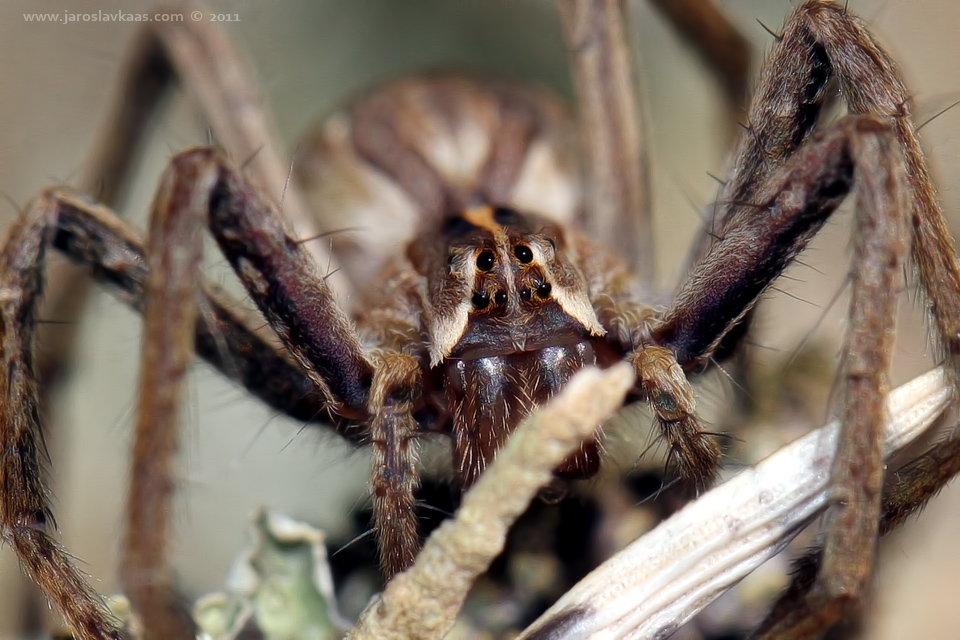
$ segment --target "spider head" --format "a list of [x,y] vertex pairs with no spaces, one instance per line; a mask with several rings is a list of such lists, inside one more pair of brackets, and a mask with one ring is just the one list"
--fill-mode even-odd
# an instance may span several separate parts
[[561,227],[548,219],[502,207],[481,206],[449,216],[437,232],[411,247],[411,260],[428,282],[425,301],[432,366],[449,357],[468,359],[538,350],[550,346],[579,342],[590,336],[604,333],[589,299],[587,285]]

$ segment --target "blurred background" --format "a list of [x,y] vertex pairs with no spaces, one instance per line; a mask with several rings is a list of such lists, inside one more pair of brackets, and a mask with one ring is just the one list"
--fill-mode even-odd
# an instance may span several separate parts
[[[224,26],[254,69],[287,151],[310,124],[361,90],[392,76],[431,69],[471,69],[529,79],[569,94],[571,86],[557,18],[546,0],[485,0],[394,2],[390,0],[257,3],[209,0],[205,8],[237,18]],[[246,543],[248,518],[264,504],[343,536],[346,515],[364,504],[368,458],[327,435],[277,417],[198,364],[192,370],[183,447],[175,561],[186,586],[195,595],[219,588],[237,551]],[[7,0],[0,5],[0,145],[0,220],[5,226],[44,185],[77,182],[109,107],[136,26],[128,23],[30,23],[23,13],[143,12],[156,10],[154,1]],[[63,543],[81,560],[102,593],[114,591],[139,346],[140,319],[106,294],[93,292],[82,324],[76,364],[50,412],[51,484]],[[699,223],[698,211],[712,199],[717,185],[708,174],[723,175],[729,139],[717,85],[697,59],[644,2],[633,1],[630,26],[640,59],[653,157],[658,256],[661,284],[669,289],[682,271],[687,246]],[[869,638],[954,638],[958,619],[955,596],[960,590],[960,551],[954,543],[960,527],[960,488],[946,491],[921,518],[887,540]],[[960,98],[958,8],[949,0],[857,0],[850,3],[895,55],[913,93],[918,120],[923,122]],[[761,358],[780,359],[808,336],[833,354],[844,326],[844,302],[825,311],[847,272],[849,216],[839,217],[803,258],[810,267],[795,269],[765,301],[759,315]],[[193,101],[181,89],[160,116],[125,214],[141,225],[159,173],[172,152],[207,141],[205,125]],[[921,133],[949,215],[960,211],[960,108],[934,119]],[[717,0],[761,54],[771,41],[761,22],[776,30],[793,5],[785,0]],[[904,301],[896,358],[898,383],[929,366],[926,337],[912,298]],[[24,584],[11,551],[0,549],[0,639],[17,637]],[[211,278],[226,279],[221,259],[211,258]]]

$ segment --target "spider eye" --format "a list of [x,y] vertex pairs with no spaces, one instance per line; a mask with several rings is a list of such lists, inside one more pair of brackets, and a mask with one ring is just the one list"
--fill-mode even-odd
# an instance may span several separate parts
[[537,295],[541,298],[548,298],[552,291],[552,286],[549,282],[545,282],[538,285],[537,290]]
[[492,270],[495,263],[495,256],[490,250],[483,251],[477,256],[476,263],[477,268],[483,271],[487,272]]
[[533,259],[533,255],[532,251],[529,246],[523,245],[517,245],[514,250],[514,254],[519,262],[522,264],[529,264]]
[[485,308],[489,305],[490,299],[489,294],[485,291],[478,291],[473,294],[471,301],[474,308],[481,310]]
[[495,292],[494,299],[495,305],[501,306],[506,304],[508,296],[506,292],[502,290]]

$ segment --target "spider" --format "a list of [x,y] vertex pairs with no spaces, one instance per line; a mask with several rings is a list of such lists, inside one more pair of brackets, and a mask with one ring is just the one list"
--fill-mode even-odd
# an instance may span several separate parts
[[[539,221],[530,226],[530,220],[538,220],[513,207],[503,206],[486,208],[482,206],[475,207],[469,202],[470,198],[465,198],[461,201],[454,199],[456,206],[450,208],[461,212],[460,217],[448,217],[448,239],[456,238],[462,240],[481,229],[495,233],[503,229],[522,229],[526,221],[527,233],[531,233],[525,245],[506,233],[509,243],[509,251],[504,252],[503,242],[498,248],[499,256],[495,252],[493,265],[490,265],[490,257],[481,250],[475,255],[465,257],[465,247],[458,247],[457,256],[446,256],[445,260],[453,259],[453,264],[448,264],[447,268],[454,267],[450,272],[462,275],[463,271],[470,269],[493,274],[491,278],[496,281],[502,274],[498,269],[497,259],[503,264],[514,259],[521,264],[542,266],[548,261],[546,257],[550,250],[556,251],[556,245],[561,244],[560,254],[564,251],[559,237],[550,236],[549,224]],[[572,342],[581,345],[591,340],[598,339],[602,331],[613,334],[617,320],[613,319],[605,326],[600,322],[602,314],[597,316],[595,321],[588,316],[590,312],[577,297],[576,285],[567,290],[557,285],[557,291],[553,291],[554,283],[558,282],[559,276],[552,272],[546,274],[541,271],[538,275],[532,276],[531,285],[525,288],[530,291],[529,300],[524,300],[524,286],[517,286],[516,294],[523,302],[530,302],[534,297],[543,305],[557,304],[562,314],[558,317],[577,320],[580,327],[564,325],[563,343]],[[662,336],[677,324],[672,325],[668,322],[657,326],[651,318],[649,325],[621,323],[621,334],[618,345],[614,342],[613,347],[621,355],[631,351],[636,344],[647,341],[654,343],[669,345],[675,357],[679,356],[681,362],[691,368],[701,363],[701,357],[712,349],[705,348],[693,358],[690,353],[684,354],[680,344],[686,344],[685,339],[671,338],[667,339]],[[676,445],[681,448],[691,448],[697,450],[700,459],[696,460],[697,456],[681,456],[680,460],[692,463],[687,473],[694,481],[705,481],[715,463],[712,459],[716,455],[708,440],[697,441],[695,437],[692,442],[678,441]],[[658,403],[659,415],[664,422],[672,422],[676,416],[668,415],[677,398],[686,394],[685,382],[678,379],[672,389],[669,384],[662,384],[675,370],[672,365],[662,368],[657,365],[650,365],[652,372],[645,377],[649,379],[659,377],[661,384],[657,385],[657,391],[666,387],[671,391],[663,401]],[[396,553],[392,558],[388,552],[387,561],[395,571],[409,562],[412,552],[409,541],[412,536],[401,528],[395,535],[397,539],[396,543],[387,542],[384,546]],[[513,304],[512,300],[500,301],[498,296],[504,287],[490,286],[485,285],[480,287],[480,291],[471,294],[470,300],[473,310],[479,312],[491,307],[495,308],[508,303]],[[564,471],[571,474],[585,474],[595,462],[595,453],[586,448],[579,458],[567,465]],[[478,463],[463,466],[462,475],[468,484],[475,479],[481,467]],[[358,385],[348,385],[331,390],[337,400],[344,401],[346,396],[357,391]],[[354,419],[362,416],[355,406],[349,409],[340,409],[337,413],[341,418]],[[432,345],[442,345],[434,349],[434,353],[430,354],[433,359],[442,358],[444,354],[442,342],[431,335]],[[359,388],[366,389],[369,384],[365,378],[369,375],[360,364]],[[688,412],[680,418],[689,422],[688,427],[693,431],[697,431],[692,412]],[[470,358],[485,362],[490,354],[481,351],[470,354]],[[649,398],[656,390],[640,389],[636,395]],[[338,371],[338,380],[330,380],[326,382],[340,382],[349,381],[349,376],[339,376],[345,371]],[[251,274],[248,269],[247,275],[256,290],[256,274]],[[471,396],[464,396],[460,398],[454,398],[453,404],[468,401]],[[843,134],[836,133],[843,141],[849,136],[859,139],[845,130]],[[840,190],[845,191],[848,187],[848,176],[837,181],[845,185]],[[384,369],[391,372],[402,371],[398,365],[393,365]],[[511,341],[521,341],[528,340],[530,336],[511,337]],[[534,395],[544,391],[527,387],[525,391]],[[714,337],[719,337],[728,327],[724,326],[721,330],[714,330]],[[406,344],[411,344],[415,342],[412,335],[405,335]],[[654,353],[669,360],[671,355],[655,351]],[[417,418],[424,423],[433,418],[428,418],[418,414]],[[636,361],[640,362],[645,354],[638,352],[635,357]],[[751,303],[741,302],[737,308],[742,310]],[[308,406],[303,411],[316,411],[320,407]],[[445,329],[440,335],[449,335],[455,329]],[[475,447],[466,447],[464,454],[475,451]],[[491,452],[485,452],[478,460],[488,458]],[[634,329],[640,332],[637,336],[629,335]],[[585,330],[592,338],[577,333]],[[706,347],[713,345],[697,345],[696,350]],[[735,202],[737,199],[728,196],[727,201]],[[426,265],[432,257],[422,258]],[[464,455],[457,458],[462,461],[468,459]],[[774,269],[767,275],[771,276],[779,269]],[[570,357],[571,352],[564,352],[564,357]],[[865,131],[869,131],[871,125],[867,123]],[[590,354],[578,354],[588,359]],[[551,393],[554,389],[550,387],[545,394]],[[557,308],[550,312],[557,316]],[[638,369],[643,373],[644,367],[639,365]],[[599,354],[598,356],[602,361],[605,354]],[[638,310],[639,315],[645,315],[644,311]],[[563,345],[550,345],[550,349]],[[391,515],[385,519],[394,520]],[[631,309],[627,316],[634,314]],[[490,300],[485,300],[484,292]],[[765,280],[756,286],[767,283]],[[847,125],[853,130],[854,125]],[[591,300],[596,308],[597,303]],[[842,130],[838,127],[834,132]],[[565,265],[557,265],[558,269]],[[755,297],[751,294],[750,301]],[[582,339],[578,342],[573,338]],[[538,233],[532,233],[535,228]],[[281,388],[278,393],[284,393]],[[385,535],[391,535],[388,530]],[[486,265],[492,266],[487,270]],[[603,272],[608,273],[606,267]],[[447,403],[452,404],[448,398]],[[409,519],[406,526],[409,527]]]

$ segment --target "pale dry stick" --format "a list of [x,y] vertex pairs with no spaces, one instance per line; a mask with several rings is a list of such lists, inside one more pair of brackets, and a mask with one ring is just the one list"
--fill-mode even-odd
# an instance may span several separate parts
[[621,405],[634,380],[632,367],[622,363],[603,371],[591,368],[578,373],[556,397],[521,423],[505,447],[465,497],[454,518],[445,522],[428,540],[413,566],[390,581],[381,596],[366,609],[356,627],[348,634],[348,638],[386,640],[442,638],[451,628],[474,581],[502,550],[509,528],[541,488],[550,482],[555,467]]
[[[521,640],[611,638],[664,638],[698,612],[780,550],[807,524],[824,512],[834,498],[830,492],[830,471],[836,451],[840,423],[836,421],[798,440],[701,497],[611,558],[568,592],[520,636]],[[899,387],[888,396],[884,454],[888,459],[928,429],[952,401],[951,385],[943,368],[938,368]]]

